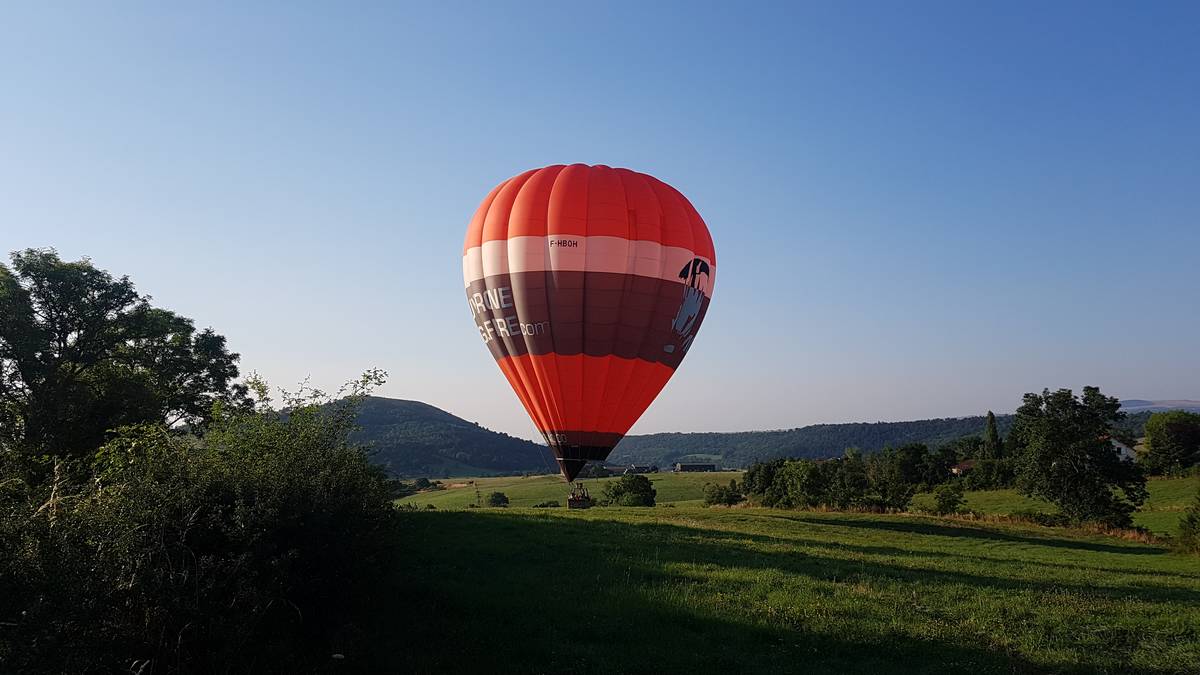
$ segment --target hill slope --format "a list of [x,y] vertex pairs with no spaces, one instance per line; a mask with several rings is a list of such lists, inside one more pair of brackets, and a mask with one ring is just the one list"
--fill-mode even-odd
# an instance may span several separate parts
[[372,449],[372,459],[396,476],[442,476],[508,473],[533,470],[550,471],[555,465],[545,446],[487,429],[422,402],[376,397],[369,397],[362,405],[358,420],[361,429],[356,440],[368,443]]

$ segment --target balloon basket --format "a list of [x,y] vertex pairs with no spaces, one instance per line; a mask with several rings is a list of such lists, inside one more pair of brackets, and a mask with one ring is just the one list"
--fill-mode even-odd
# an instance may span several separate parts
[[572,483],[570,492],[568,496],[567,503],[569,509],[586,509],[592,507],[594,503],[585,486],[581,483]]

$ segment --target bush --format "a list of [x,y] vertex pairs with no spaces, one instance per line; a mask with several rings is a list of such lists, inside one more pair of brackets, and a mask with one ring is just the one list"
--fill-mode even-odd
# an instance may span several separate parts
[[649,507],[655,505],[656,491],[647,477],[639,474],[623,475],[620,479],[606,483],[600,502],[605,505],[620,506],[645,506]]
[[161,426],[143,425],[124,429],[98,452],[88,480],[73,482],[63,469],[45,484],[29,483],[8,473],[0,474],[0,622],[0,661],[13,672],[240,672],[269,666],[273,670],[298,672],[327,661],[331,652],[365,651],[372,639],[357,627],[358,619],[381,609],[374,604],[399,561],[397,520],[387,479],[347,437],[354,423],[354,398],[331,406],[316,396],[295,399],[286,416],[260,407],[257,412],[216,410],[210,430],[201,438],[181,436]]
[[1179,549],[1188,552],[1200,553],[1200,492],[1198,492],[1192,503],[1186,510],[1180,524],[1176,544]]
[[938,486],[934,491],[934,496],[936,507],[936,512],[940,515],[946,515],[958,512],[965,502],[963,484],[959,481],[951,481]]
[[561,507],[561,502],[553,500],[547,500],[534,505],[533,508],[552,508]]
[[486,503],[488,507],[506,507],[509,503],[509,499],[503,492],[493,492],[487,496]]
[[704,486],[704,504],[708,506],[721,505],[732,506],[746,500],[735,479],[731,479],[727,486],[709,483]]
[[1048,513],[1032,510],[1019,510],[1009,514],[1009,518],[1018,522],[1027,522],[1049,527],[1066,527],[1072,525],[1072,519],[1060,513]]

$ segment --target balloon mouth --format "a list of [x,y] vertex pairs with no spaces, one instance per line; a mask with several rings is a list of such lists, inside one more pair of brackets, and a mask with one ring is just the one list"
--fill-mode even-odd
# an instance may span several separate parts
[[557,462],[563,475],[568,483],[573,482],[578,475],[586,465],[588,460],[566,459],[556,459]]
[[568,482],[573,482],[589,461],[603,462],[622,438],[622,434],[597,432],[556,431],[543,433],[563,475]]

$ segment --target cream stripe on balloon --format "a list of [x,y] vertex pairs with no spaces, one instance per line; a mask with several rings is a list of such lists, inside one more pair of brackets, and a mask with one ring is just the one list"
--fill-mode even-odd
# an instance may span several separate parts
[[[502,240],[491,240],[467,250],[463,258],[464,286],[469,287],[472,282],[483,279],[485,268],[489,274],[555,271],[577,271],[619,273],[676,281],[682,269],[697,258],[693,251],[680,247],[663,246],[657,242],[645,240],[630,240],[619,237],[602,236],[555,235],[551,236],[520,236]],[[699,256],[708,266],[709,278],[702,288],[707,296],[713,286],[715,267],[709,259]]]

